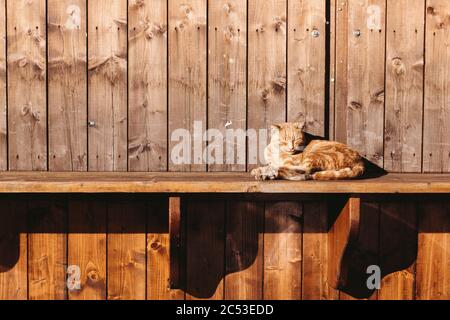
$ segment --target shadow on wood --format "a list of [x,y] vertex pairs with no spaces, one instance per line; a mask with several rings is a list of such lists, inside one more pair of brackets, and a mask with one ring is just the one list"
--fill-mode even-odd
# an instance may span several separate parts
[[[34,265],[32,259],[38,261],[44,252],[52,265],[50,272],[57,281],[65,284],[67,276],[62,268],[74,257],[83,264],[90,279],[86,280],[96,297],[103,298],[107,295],[105,282],[113,283],[112,277],[142,282],[147,277],[148,292],[158,289],[160,293],[169,292],[169,272],[170,268],[168,236],[169,230],[166,196],[76,196],[36,196],[1,196],[0,229],[0,278],[12,270],[19,277],[26,277],[30,269],[40,279],[40,263]],[[312,220],[319,219],[303,200],[283,202],[273,198],[269,201],[262,199],[236,200],[222,197],[186,197],[185,245],[179,249],[187,256],[179,269],[185,275],[180,287],[184,293],[178,298],[214,298],[218,299],[247,298],[261,299],[267,296],[262,286],[277,286],[276,280],[286,276],[281,266],[287,259],[281,255],[289,254],[288,262],[301,260],[297,277],[291,266],[286,282],[294,276],[305,293],[309,288],[305,286],[312,274],[306,264],[309,245],[325,245],[327,229]],[[368,298],[374,293],[366,287],[368,265],[379,265],[384,278],[394,272],[412,268],[417,256],[418,230],[427,233],[449,233],[449,224],[441,225],[439,219],[426,219],[427,223],[419,229],[417,207],[414,198],[377,201],[371,199],[362,202],[358,225],[354,229],[349,246],[345,250],[346,269],[342,276],[345,281],[335,283],[339,290],[357,298]],[[331,232],[338,214],[342,212],[347,202],[328,200],[329,214],[328,227]],[[319,260],[320,265],[336,265],[334,261],[327,259],[326,255],[320,258],[313,252],[311,257]],[[109,271],[105,270],[108,257],[112,259],[116,255],[124,258],[123,263],[109,264]],[[325,234],[325,241],[314,239],[307,243],[309,235]],[[294,286],[291,297],[299,297],[300,287]],[[145,294],[145,288],[139,288],[139,292],[134,292],[132,296]],[[130,284],[117,283],[117,288],[130,288]],[[64,290],[57,287],[58,297],[64,297]],[[94,258],[85,256],[85,249],[94,254]],[[161,210],[151,210],[160,203],[164,203]],[[303,210],[307,210],[309,222],[305,220]],[[289,248],[281,242],[289,240]],[[127,295],[116,293],[112,297]],[[282,290],[283,285],[272,290]],[[148,259],[146,272],[145,255]],[[279,254],[280,248],[287,251]],[[42,284],[36,281],[36,288]],[[27,252],[31,260],[27,262]],[[39,267],[35,273],[33,266]],[[126,277],[120,276],[125,271]],[[324,278],[322,282],[331,281]]]
[[[380,267],[382,279],[391,274],[410,268],[415,262],[417,257],[418,235],[417,214],[416,203],[408,201],[385,202],[381,203],[367,202],[360,203],[358,197],[346,201],[336,202],[330,206],[330,216],[331,226],[329,244],[332,251],[337,246],[341,252],[331,252],[330,260],[341,257],[342,261],[329,261],[330,275],[336,275],[336,279],[332,279],[333,287],[353,297],[363,299],[369,298],[375,293],[375,289],[370,289],[367,283],[372,271],[367,270],[372,266]],[[340,233],[334,231],[339,227]],[[360,206],[360,213],[356,212]],[[334,271],[333,268],[340,268]]]

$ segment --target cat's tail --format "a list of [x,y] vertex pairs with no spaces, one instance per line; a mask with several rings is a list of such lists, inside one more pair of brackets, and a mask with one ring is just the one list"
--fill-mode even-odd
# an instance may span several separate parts
[[352,168],[347,168],[340,170],[334,170],[320,171],[313,174],[312,177],[313,180],[322,181],[338,180],[345,179],[354,179],[360,177],[364,174],[365,168],[364,164],[365,163],[361,162],[357,164]]

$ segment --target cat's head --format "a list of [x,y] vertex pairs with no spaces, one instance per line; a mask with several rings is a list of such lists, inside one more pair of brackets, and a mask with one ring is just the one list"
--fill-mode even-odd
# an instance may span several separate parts
[[305,142],[305,135],[304,131],[305,125],[304,123],[282,123],[284,124],[272,125],[271,128],[271,143],[279,145],[280,151],[284,153],[292,154],[296,154],[304,150]]

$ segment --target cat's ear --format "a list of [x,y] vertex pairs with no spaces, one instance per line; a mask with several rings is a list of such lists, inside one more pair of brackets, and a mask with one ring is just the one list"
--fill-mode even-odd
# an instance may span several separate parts
[[306,127],[306,122],[298,122],[297,121],[296,126],[299,130],[304,131]]
[[281,128],[281,126],[279,125],[272,125],[271,128],[271,132],[272,136],[279,133],[279,132]]

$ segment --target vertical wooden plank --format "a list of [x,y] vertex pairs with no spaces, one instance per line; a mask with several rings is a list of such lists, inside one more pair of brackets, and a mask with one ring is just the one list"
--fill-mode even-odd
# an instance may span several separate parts
[[336,106],[335,102],[336,78],[336,45],[337,47],[336,38],[336,20],[337,0],[330,0],[329,15],[330,13],[329,22],[330,26],[329,29],[330,33],[329,48],[330,51],[329,56],[330,61],[329,64],[329,81],[329,102],[328,119],[329,129],[328,131],[330,140],[335,140],[335,126]]
[[106,241],[107,205],[105,202],[98,200],[91,200],[71,199],[69,202],[69,224],[68,247],[68,268],[72,266],[81,270],[80,279],[80,289],[69,290],[69,299],[74,300],[95,300],[106,299],[106,262],[107,256]]
[[347,113],[345,109],[348,99],[348,48],[349,32],[348,28],[349,10],[349,0],[337,0],[336,9],[336,56],[335,73],[336,73],[335,80],[335,114],[334,118],[335,124],[335,140],[347,144]]
[[29,224],[28,247],[28,276],[29,300],[63,300],[67,299],[66,273],[67,269],[67,202],[61,198],[56,199],[55,197],[41,200],[31,200],[29,204],[28,217]]
[[[215,137],[209,137],[212,144],[220,131],[225,143],[212,154],[215,160],[210,159],[209,171],[245,171],[245,154],[246,150],[245,141],[233,136],[226,135],[233,130],[246,130],[246,85],[247,31],[247,0],[238,0],[228,1],[220,0],[218,1],[209,1],[209,61],[209,73],[208,128],[219,131],[213,133]],[[219,157],[218,153],[223,153]]]
[[326,1],[317,1],[301,0],[299,1],[289,1],[288,13],[289,11],[288,54],[288,121],[306,121],[306,132],[314,135],[321,136],[325,136],[325,84],[326,40]]
[[385,15],[385,0],[358,0],[349,2],[348,7],[349,17],[347,30],[348,34],[347,55],[347,99],[346,104],[341,106],[340,112],[345,112],[347,120],[347,143],[359,152],[364,157],[375,164],[382,167],[383,163],[384,98],[385,78],[385,36],[386,32]]
[[28,298],[27,277],[27,235],[26,231],[27,225],[27,204],[23,198],[15,197],[5,198],[0,201],[0,214],[2,222],[0,225],[0,300],[25,300]]
[[3,171],[7,170],[8,166],[7,135],[7,121],[6,117],[7,103],[7,96],[6,65],[6,0],[1,0],[0,3],[0,68],[0,170]]
[[170,246],[168,218],[168,202],[165,196],[160,198],[154,198],[150,200],[148,205],[147,232],[147,299],[152,300],[183,300],[185,295],[183,290],[173,290],[169,288],[170,266]]
[[226,269],[225,286],[225,299],[230,300],[261,300],[263,296],[263,243],[264,203],[241,201],[227,201],[226,220],[226,228],[225,265]]
[[127,171],[127,165],[127,0],[88,0],[88,88],[88,113],[89,129],[88,136],[89,154],[89,171]]
[[145,231],[146,227],[146,207],[145,203],[142,199],[122,200],[113,201],[108,204],[108,212],[107,261],[108,300],[146,300],[146,235]]
[[353,252],[352,252],[350,269],[349,273],[351,276],[349,280],[349,288],[344,291],[339,291],[339,300],[355,300],[359,299],[378,300],[378,291],[367,288],[367,280],[370,274],[366,274],[369,266],[380,266],[379,250],[380,238],[380,204],[375,202],[367,202],[365,201],[361,203],[361,211],[359,235]]
[[167,0],[146,0],[144,1],[129,1],[129,24],[128,28],[129,36],[128,40],[129,52],[129,81],[128,85],[129,97],[129,154],[129,171],[167,171],[167,165]]
[[86,51],[86,0],[72,0],[47,0],[48,38],[48,114],[49,122],[48,126],[49,152],[49,170],[54,171],[87,171],[87,74]]
[[264,247],[264,299],[269,300],[301,300],[302,262],[302,204],[298,202],[277,202],[273,203],[266,203],[265,214]]
[[302,280],[302,300],[317,300],[336,299],[338,296],[338,292],[330,287],[327,277],[328,267],[327,255],[328,223],[328,207],[326,203],[312,202],[305,202],[303,205],[303,257]]
[[[206,27],[207,17],[207,0],[169,0],[169,136],[170,141],[169,146],[169,170],[174,171],[205,171],[206,167],[202,151],[205,145],[203,138],[206,123],[207,81],[206,69],[207,65],[206,47],[207,37]],[[179,134],[179,129],[186,130],[190,134],[190,138]],[[180,151],[180,147],[187,140],[188,145]],[[180,158],[185,160],[179,163]],[[193,126],[196,122],[197,127]]]
[[9,169],[14,170],[47,170],[47,151],[46,76],[46,0],[31,1],[25,0],[7,0],[7,14],[8,46],[7,50],[8,72],[8,117],[9,139]]
[[[284,122],[286,118],[286,32],[287,4],[286,0],[249,0],[248,23],[249,27],[248,54],[248,128],[256,130],[267,129],[269,133],[270,126],[275,123]],[[265,159],[254,159],[254,155],[249,153],[249,169],[253,168],[255,164],[262,163]],[[259,136],[259,144],[262,149],[267,145],[268,139]],[[256,143],[252,141],[252,146]]]
[[420,206],[419,225],[419,243],[416,270],[417,274],[416,299],[421,300],[446,300],[450,299],[450,206],[448,202],[446,203],[433,202],[435,203],[426,202]]
[[186,299],[191,300],[199,299],[216,300],[222,300],[224,296],[224,290],[223,281],[224,275],[225,243],[225,201],[212,201],[191,199],[186,205]]
[[380,262],[383,275],[387,275],[382,281],[379,296],[379,300],[413,300],[415,297],[416,270],[417,242],[417,204],[413,202],[401,203],[385,203],[381,204],[380,227]]
[[[246,99],[247,25],[247,0],[226,1],[222,0],[215,1],[209,1],[209,52],[208,56],[209,66],[209,73],[208,128],[218,130],[224,138],[224,144],[213,154],[215,161],[210,160],[209,171],[245,171],[246,155],[245,140],[240,140],[234,136],[226,135],[233,130],[246,130]],[[211,143],[219,137],[209,137]],[[224,161],[219,161],[222,157]],[[218,155],[219,151],[222,155]]]
[[425,103],[424,126],[424,153],[423,158],[424,164],[423,168],[425,172],[450,172],[450,73],[449,68],[443,66],[450,65],[450,49],[448,44],[450,43],[450,21],[448,18],[450,14],[450,2],[443,0],[428,0],[427,5],[426,40],[425,52],[426,56],[425,85]]
[[401,172],[422,172],[422,132],[423,110],[424,32],[424,11],[425,5],[424,0],[387,0],[387,26],[386,99],[385,148],[385,168],[390,171]]

